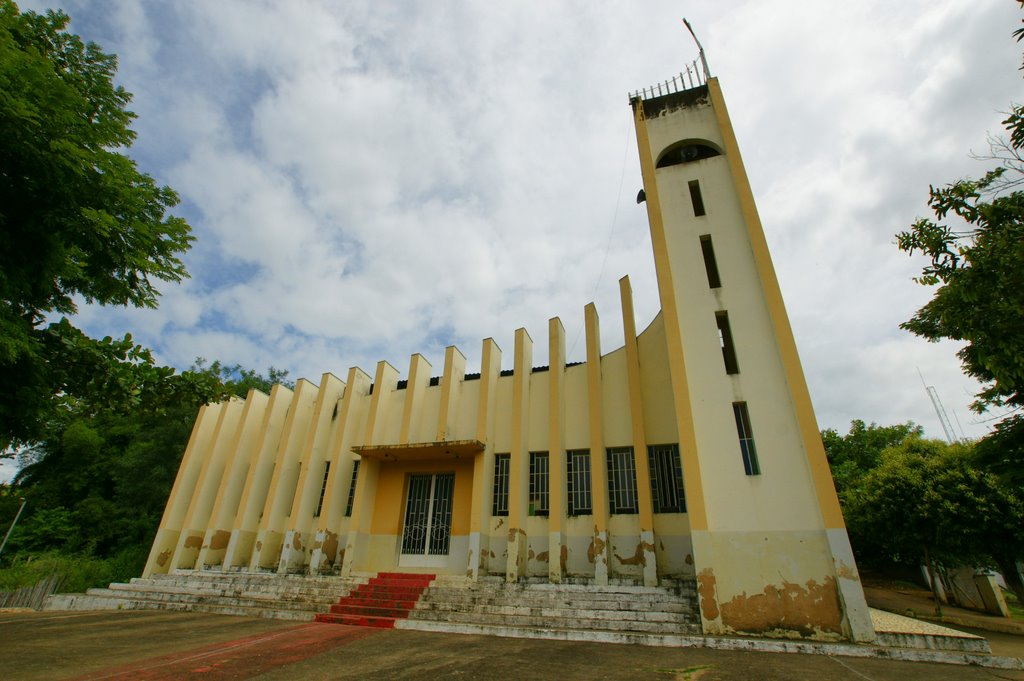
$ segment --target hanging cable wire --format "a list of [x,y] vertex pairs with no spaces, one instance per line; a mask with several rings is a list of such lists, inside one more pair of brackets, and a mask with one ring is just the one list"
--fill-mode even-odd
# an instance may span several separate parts
[[[604,273],[615,231],[624,181],[624,177],[629,150],[630,130],[631,119],[627,120],[622,167],[620,173],[620,180],[607,242],[601,266],[591,294],[589,302],[594,300]],[[577,344],[583,328],[583,322],[578,325],[573,342],[566,356],[571,356]]]

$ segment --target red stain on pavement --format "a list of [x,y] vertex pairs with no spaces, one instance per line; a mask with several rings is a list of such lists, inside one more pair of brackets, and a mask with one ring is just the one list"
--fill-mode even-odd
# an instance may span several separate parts
[[72,681],[163,681],[194,678],[211,679],[248,679],[276,668],[301,661],[335,648],[375,634],[378,630],[361,627],[322,625],[306,624],[165,655],[78,677]]

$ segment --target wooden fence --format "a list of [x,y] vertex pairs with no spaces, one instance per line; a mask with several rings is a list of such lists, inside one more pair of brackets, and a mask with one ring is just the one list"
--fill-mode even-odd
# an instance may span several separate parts
[[0,592],[0,608],[27,608],[40,609],[46,597],[56,592],[64,581],[63,575],[55,574],[39,581],[36,585],[29,587],[24,587],[8,592]]

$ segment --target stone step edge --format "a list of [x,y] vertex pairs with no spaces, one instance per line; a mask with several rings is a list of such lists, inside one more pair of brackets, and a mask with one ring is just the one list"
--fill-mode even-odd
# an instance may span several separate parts
[[164,573],[153,573],[147,578],[152,579],[168,579],[188,577],[232,578],[275,579],[302,580],[319,580],[365,578],[373,577],[373,573],[355,573],[348,577],[344,577],[338,574],[311,574],[299,572],[280,573],[275,569],[252,571],[245,569],[233,569],[226,571],[211,568],[198,570],[186,569],[177,569]]
[[442,619],[409,615],[408,619],[423,622],[448,623],[455,625],[488,626],[550,630],[580,630],[600,632],[622,632],[672,634],[699,633],[699,626],[694,621],[660,622],[567,619],[563,620],[541,617],[500,616],[453,613],[452,617]]
[[86,591],[84,595],[88,597],[140,601],[147,601],[164,604],[207,605],[229,607],[244,607],[256,609],[271,609],[283,611],[308,612],[326,612],[334,601],[326,600],[313,602],[270,599],[261,599],[227,596],[184,594],[170,594],[163,592],[114,591],[100,588],[94,588]]
[[154,593],[227,596],[261,598],[278,598],[292,600],[299,600],[306,598],[311,600],[324,599],[337,599],[345,596],[345,589],[338,588],[304,592],[249,589],[231,589],[194,586],[178,586],[112,582],[106,588],[113,591],[134,591]]
[[557,620],[596,620],[614,622],[667,622],[696,621],[695,612],[673,612],[657,610],[647,611],[619,611],[578,608],[532,608],[521,606],[479,606],[461,609],[447,609],[427,607],[420,605],[412,610],[419,616],[429,620],[427,613],[448,617],[463,614],[486,616],[527,617],[539,617]]
[[244,573],[197,573],[195,574],[153,575],[149,577],[132,577],[130,582],[191,584],[199,583],[216,584],[282,585],[287,587],[310,588],[324,588],[341,584],[350,585],[366,584],[369,578],[364,577],[308,576]]
[[892,647],[864,644],[834,643],[773,639],[764,639],[694,635],[593,631],[570,629],[547,629],[476,624],[462,624],[406,619],[397,621],[394,628],[429,632],[570,641],[582,641],[668,647],[783,653],[794,653],[918,662],[929,662],[965,666],[978,666],[997,669],[1024,670],[1024,659],[980,654]]
[[[618,587],[589,587],[559,584],[542,585],[538,584],[525,585],[505,583],[500,584],[481,582],[464,584],[436,582],[429,588],[444,591],[480,591],[490,593],[541,594],[559,593],[566,594],[593,594],[613,597],[617,596],[633,598],[639,596],[661,597],[666,596],[680,598],[680,589],[665,589],[661,587],[636,587],[629,589]],[[683,591],[687,596],[697,594],[695,589],[687,589]]]
[[306,610],[291,610],[256,607],[202,603],[163,602],[144,599],[132,599],[80,594],[54,594],[47,598],[42,608],[43,611],[135,610],[150,610],[195,612],[292,621],[312,621],[316,613]]
[[664,598],[657,600],[613,599],[551,596],[537,597],[517,597],[512,594],[447,594],[423,593],[422,603],[442,606],[448,603],[458,606],[471,605],[512,605],[524,607],[559,607],[569,609],[573,608],[595,610],[606,610],[610,612],[641,611],[671,607],[676,609],[695,610],[696,601]]
[[142,601],[150,601],[159,603],[206,604],[214,605],[233,606],[294,611],[305,610],[315,612],[322,611],[326,612],[333,602],[324,600],[316,602],[243,598],[231,596],[222,596],[179,594],[114,591],[102,588],[91,588],[83,594],[69,594],[75,596]]

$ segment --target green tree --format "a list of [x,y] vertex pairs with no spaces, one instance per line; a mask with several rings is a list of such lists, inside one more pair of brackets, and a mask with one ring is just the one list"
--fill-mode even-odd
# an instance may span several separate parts
[[1024,594],[1017,572],[1011,568],[1024,546],[1024,500],[995,476],[975,465],[970,445],[951,445],[910,435],[902,443],[884,450],[877,466],[865,474],[845,496],[844,511],[851,539],[859,562],[876,565],[891,562],[917,564],[922,560],[932,573],[936,563],[948,566],[999,565],[1008,583],[1018,595]]
[[[101,405],[76,403],[67,406],[60,421],[53,423],[46,437],[34,445],[9,497],[28,498],[28,506],[6,552],[13,556],[54,551],[109,559],[128,551],[144,557],[152,540],[179,467],[200,404],[233,396],[243,397],[252,389],[268,390],[276,382],[288,385],[287,372],[271,369],[267,376],[238,366],[226,367],[217,361],[210,365],[198,360],[191,370],[171,375],[166,367],[151,367],[158,378],[135,386],[133,397]],[[182,383],[191,387],[186,390],[177,389]]]
[[188,275],[180,258],[194,240],[186,221],[165,213],[178,202],[177,194],[140,171],[125,153],[136,135],[129,127],[135,115],[126,108],[132,96],[113,82],[118,59],[65,30],[69,19],[63,12],[21,13],[13,0],[0,1],[0,195],[0,445],[31,441],[41,436],[63,402],[80,397],[90,381],[68,369],[81,368],[86,358],[107,360],[106,368],[114,371],[118,360],[129,364],[128,371],[154,368],[128,336],[121,341],[92,341],[65,321],[47,325],[47,319],[76,311],[76,299],[103,304],[154,307],[158,296],[155,281],[178,281]]
[[[936,288],[932,299],[901,327],[931,341],[950,339],[965,343],[958,353],[964,372],[983,383],[971,408],[980,413],[991,411],[1004,415],[994,431],[977,448],[980,459],[993,470],[1018,483],[1024,483],[1024,343],[1024,210],[1024,157],[1024,108],[1014,105],[1003,123],[1008,136],[993,138],[989,157],[998,166],[979,179],[964,179],[940,188],[929,188],[929,205],[935,217],[918,219],[909,230],[897,234],[898,247],[909,254],[924,253],[930,260],[916,281]],[[1018,40],[1024,37],[1024,28],[1014,33]]]
[[823,442],[837,490],[842,498],[846,491],[857,484],[861,477],[876,467],[884,450],[892,446],[900,444],[909,437],[923,435],[923,429],[912,422],[888,426],[880,426],[873,422],[869,425],[865,425],[864,421],[858,419],[851,421],[847,435],[840,435],[835,429],[827,429],[821,432]]

